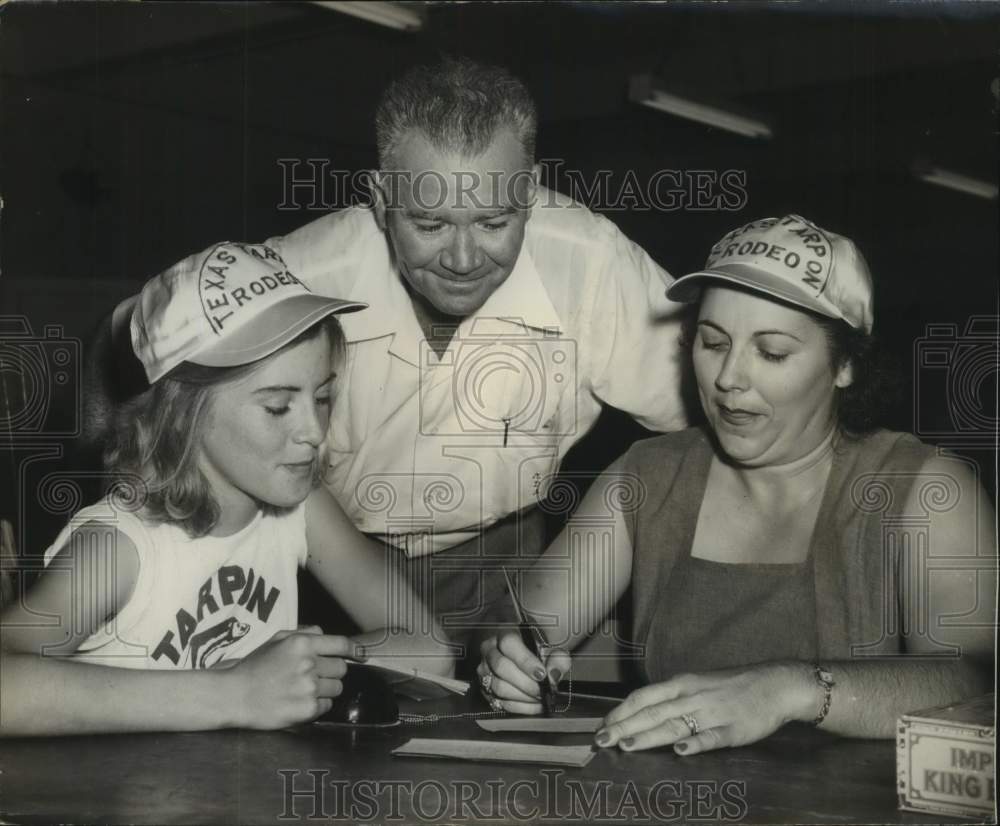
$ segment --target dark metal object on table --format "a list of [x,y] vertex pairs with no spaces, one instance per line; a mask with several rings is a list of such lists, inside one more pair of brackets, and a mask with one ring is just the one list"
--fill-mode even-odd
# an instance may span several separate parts
[[330,710],[319,718],[317,722],[337,725],[382,727],[398,725],[400,721],[398,707],[392,688],[382,675],[370,668],[352,663],[342,680],[342,692],[334,701]]
[[[534,623],[530,622],[507,570],[504,567],[503,571],[518,620],[518,628],[522,641],[544,664],[543,651],[547,645],[547,641],[538,627]],[[554,710],[554,693],[547,676],[539,681],[543,714],[547,717],[551,716]]]

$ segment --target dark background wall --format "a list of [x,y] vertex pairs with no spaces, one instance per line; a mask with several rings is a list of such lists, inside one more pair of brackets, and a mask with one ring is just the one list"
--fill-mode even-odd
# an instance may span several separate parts
[[[0,8],[0,313],[28,318],[34,338],[7,330],[0,411],[0,511],[24,525],[28,511],[41,507],[56,525],[74,502],[34,492],[58,463],[75,423],[75,344],[115,302],[172,262],[221,238],[256,240],[288,231],[323,213],[301,189],[292,209],[279,159],[326,159],[330,169],[357,171],[375,165],[371,120],[379,91],[401,69],[445,51],[505,64],[525,80],[541,108],[538,155],[590,179],[605,169],[611,197],[633,171],[641,183],[659,169],[744,172],[747,198],[739,209],[602,209],[657,260],[677,275],[700,265],[714,240],[744,221],[794,211],[858,241],[877,280],[877,329],[898,359],[905,390],[888,424],[961,447],[982,462],[986,486],[993,487],[990,436],[996,420],[997,203],[931,186],[916,179],[912,167],[923,160],[996,183],[998,9],[992,4],[827,3],[821,4],[669,3],[430,4],[420,32],[397,32],[311,4],[11,3]],[[720,97],[757,113],[774,126],[774,139],[758,142],[643,108],[627,100],[630,75],[651,72],[698,97]],[[571,461],[570,467],[599,468],[640,431],[611,413]],[[48,524],[21,538],[32,547],[51,538]],[[37,341],[47,324],[71,342],[60,350],[59,338]],[[927,325],[942,325],[940,342],[926,343]],[[921,361],[928,346],[940,355],[936,365]],[[964,334],[973,317],[984,335]],[[41,368],[22,368],[27,352]]]

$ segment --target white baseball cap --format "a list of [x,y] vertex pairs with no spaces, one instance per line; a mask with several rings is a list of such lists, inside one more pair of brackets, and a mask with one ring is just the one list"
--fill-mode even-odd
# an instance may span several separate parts
[[[132,344],[151,385],[184,361],[215,367],[235,366],[250,363],[272,354],[309,327],[330,314],[364,309],[368,304],[315,295],[291,273],[278,253],[264,245],[223,242],[189,257],[150,280],[133,302],[130,327]],[[124,303],[116,311],[117,316],[128,308]]]
[[682,302],[695,302],[708,281],[730,282],[837,319],[870,334],[874,323],[872,279],[864,258],[851,240],[822,229],[799,215],[788,215],[781,218],[768,218],[750,223],[727,234],[712,249],[704,269],[681,277],[666,291],[669,298]]

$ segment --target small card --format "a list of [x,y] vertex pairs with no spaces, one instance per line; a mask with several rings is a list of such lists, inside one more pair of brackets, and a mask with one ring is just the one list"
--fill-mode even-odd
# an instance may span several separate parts
[[597,731],[603,723],[603,718],[565,717],[514,717],[510,718],[496,718],[476,720],[477,725],[489,732],[511,732],[560,733],[592,733]]
[[[415,668],[401,665],[396,662],[372,656],[366,659],[362,664],[366,666],[393,673],[405,679],[404,685],[410,689],[402,693],[416,694],[415,699],[427,699],[446,696],[446,692],[462,695],[467,694],[470,688],[470,682],[440,676],[420,671]],[[403,681],[392,681],[396,689],[402,691],[403,686],[398,683]],[[445,691],[434,691],[434,686]]]
[[596,753],[591,746],[553,746],[491,741],[414,738],[391,752],[394,756],[446,758],[476,761],[488,761],[526,763],[580,767],[587,765]]

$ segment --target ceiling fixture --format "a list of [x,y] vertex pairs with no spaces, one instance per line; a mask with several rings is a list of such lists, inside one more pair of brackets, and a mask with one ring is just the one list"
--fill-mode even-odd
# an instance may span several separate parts
[[998,196],[998,186],[990,182],[949,170],[922,164],[917,164],[913,171],[919,180],[989,200],[996,200]]
[[768,139],[773,137],[773,131],[769,125],[760,120],[745,114],[727,111],[730,107],[723,109],[668,91],[656,87],[650,75],[637,75],[630,78],[629,100],[677,116],[755,139]]
[[313,0],[314,4],[331,10],[340,12],[398,30],[415,31],[423,27],[423,18],[409,3],[385,2],[378,0]]

